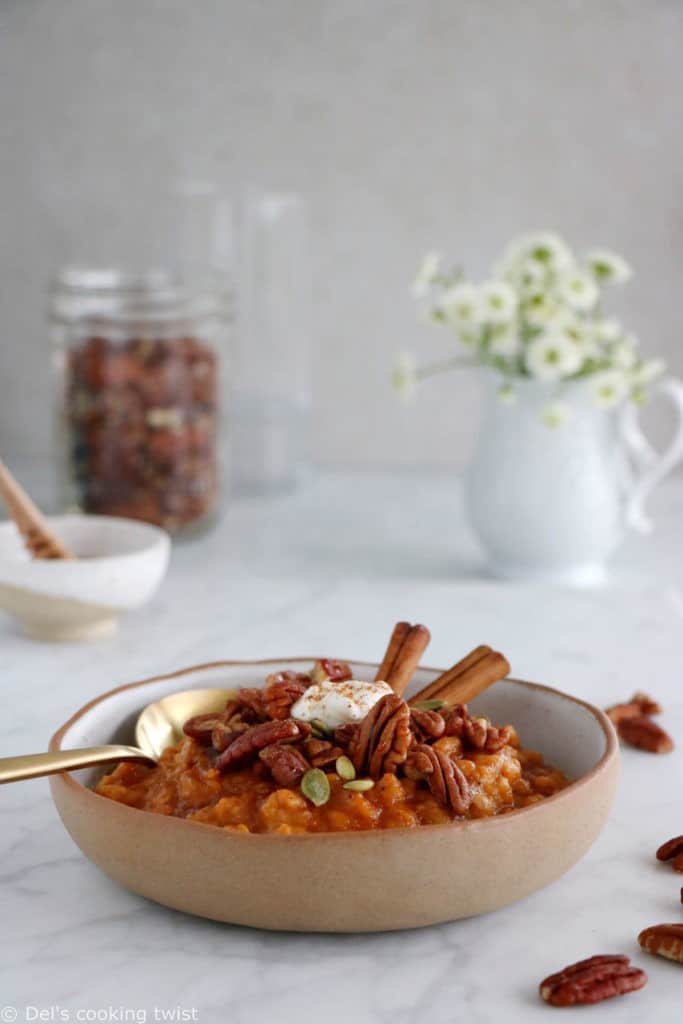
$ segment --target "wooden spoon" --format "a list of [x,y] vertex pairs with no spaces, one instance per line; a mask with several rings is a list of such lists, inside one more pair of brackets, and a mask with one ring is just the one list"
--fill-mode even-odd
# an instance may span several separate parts
[[0,458],[0,494],[23,539],[28,552],[36,559],[71,559],[75,557],[62,543],[49,526],[45,518]]

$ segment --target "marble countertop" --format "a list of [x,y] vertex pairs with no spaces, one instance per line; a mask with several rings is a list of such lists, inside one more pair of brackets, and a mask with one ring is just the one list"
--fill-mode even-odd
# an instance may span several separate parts
[[662,490],[652,506],[659,530],[650,538],[631,537],[616,557],[609,585],[588,591],[506,584],[490,579],[463,522],[457,481],[431,475],[321,476],[293,496],[233,500],[214,532],[175,546],[167,582],[149,608],[123,622],[117,636],[92,645],[43,645],[25,640],[5,617],[0,620],[1,754],[30,752],[43,748],[53,730],[87,699],[120,683],[212,659],[328,652],[332,656],[379,659],[391,624],[401,617],[428,623],[433,633],[429,663],[446,664],[481,641],[505,650],[517,676],[545,681],[602,705],[627,696],[636,688],[651,690],[665,706],[663,725],[681,741],[681,750],[662,759],[626,749],[618,800],[607,827],[590,853],[566,877],[521,903],[489,916],[412,932],[361,936],[271,934],[189,918],[122,891],[81,856],[56,818],[45,779],[0,788],[0,904],[3,916],[0,967],[0,1020],[177,1021],[292,1022],[318,1015],[327,1024],[346,1022],[528,1022],[554,1015],[537,997],[537,983],[547,974],[592,953],[625,951],[649,972],[646,990],[593,1009],[565,1010],[562,1020],[583,1014],[628,1024],[647,1016],[661,1024],[680,1021],[681,967],[640,953],[635,936],[647,924],[682,920],[680,876],[654,862],[655,848],[683,829],[680,795],[683,778],[683,680],[680,659],[683,611],[683,484],[678,480]]

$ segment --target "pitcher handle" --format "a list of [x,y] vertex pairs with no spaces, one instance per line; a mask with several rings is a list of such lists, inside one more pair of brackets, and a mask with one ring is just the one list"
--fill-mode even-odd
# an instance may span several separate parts
[[653,393],[662,395],[674,404],[677,412],[678,421],[673,438],[663,452],[658,453],[642,432],[638,408],[632,403],[627,403],[622,410],[620,420],[621,435],[640,473],[626,498],[625,521],[628,526],[642,532],[652,531],[652,523],[645,513],[645,504],[652,491],[675,467],[683,458],[683,382],[667,376],[653,385]]

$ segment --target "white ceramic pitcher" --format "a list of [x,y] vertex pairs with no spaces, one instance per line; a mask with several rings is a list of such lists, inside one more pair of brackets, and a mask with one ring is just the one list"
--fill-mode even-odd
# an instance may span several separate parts
[[583,381],[563,386],[562,398],[572,411],[568,421],[552,429],[543,422],[542,412],[555,394],[550,385],[532,381],[515,382],[516,402],[504,405],[497,396],[498,381],[488,373],[483,421],[473,460],[465,476],[465,502],[471,524],[486,550],[494,573],[505,577],[582,584],[598,582],[605,577],[605,562],[630,526],[643,532],[652,528],[643,508],[651,491],[683,457],[683,383],[667,377],[652,386],[653,397],[664,397],[675,405],[678,419],[675,435],[663,453],[656,453],[641,431],[637,408],[630,402],[609,411],[596,406]]

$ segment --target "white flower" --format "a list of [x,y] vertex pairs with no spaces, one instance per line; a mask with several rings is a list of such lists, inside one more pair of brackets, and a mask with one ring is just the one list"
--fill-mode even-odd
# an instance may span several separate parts
[[609,354],[610,360],[616,368],[624,370],[629,370],[633,368],[637,362],[638,358],[637,350],[638,346],[638,342],[634,335],[630,334],[613,344]]
[[502,404],[511,405],[515,403],[517,399],[517,395],[511,383],[509,382],[504,382],[499,388],[497,393],[498,399]]
[[578,370],[582,361],[582,355],[576,345],[560,332],[550,332],[533,339],[529,344],[525,355],[526,365],[531,376],[541,380],[554,381],[570,376]]
[[495,329],[489,345],[489,349],[492,354],[505,357],[511,357],[517,355],[521,349],[521,341],[517,330],[515,324],[509,324]]
[[392,387],[399,398],[407,402],[411,401],[414,397],[418,380],[417,368],[415,359],[413,355],[407,352],[399,353],[392,375]]
[[519,267],[514,277],[515,282],[519,289],[524,293],[530,293],[542,291],[548,283],[548,271],[539,263],[533,260],[525,260]]
[[587,384],[590,393],[596,403],[603,408],[611,408],[615,406],[627,395],[629,388],[628,377],[619,369],[608,369],[596,373],[587,379]]
[[436,252],[429,252],[424,258],[412,285],[412,293],[417,298],[421,298],[428,295],[431,287],[439,273],[441,260],[440,254]]
[[592,249],[586,256],[586,265],[591,274],[601,283],[611,282],[618,283],[623,283],[631,278],[633,271],[629,264],[618,254],[608,249]]
[[506,265],[511,269],[527,261],[532,261],[549,271],[558,272],[573,267],[575,262],[573,254],[562,238],[554,232],[544,231],[530,234],[513,241],[508,247],[504,259]]
[[593,278],[587,274],[580,271],[568,271],[561,276],[558,286],[559,293],[563,300],[575,310],[585,312],[591,310],[595,305],[599,297],[599,290]]
[[523,252],[526,257],[556,272],[560,270],[566,270],[574,264],[574,259],[570,249],[555,231],[535,231],[523,240]]
[[560,401],[555,401],[545,405],[541,413],[541,420],[549,428],[557,428],[566,422],[570,417],[572,412],[571,407],[567,403]]
[[561,314],[562,310],[547,291],[538,291],[529,295],[524,301],[522,307],[522,315],[531,325],[541,327],[548,325]]
[[656,359],[642,361],[632,372],[631,379],[634,384],[640,386],[649,384],[657,377],[661,375],[666,366],[663,360]]
[[612,317],[594,321],[592,325],[592,331],[595,339],[599,342],[611,343],[616,341],[622,337],[623,333],[623,329],[620,323],[617,319]]
[[470,328],[480,323],[480,297],[479,290],[472,284],[465,282],[461,282],[446,290],[441,297],[440,308],[448,322],[457,328]]
[[517,308],[517,295],[514,289],[506,282],[489,281],[482,286],[480,292],[480,307],[482,319],[491,324],[504,324],[510,322],[515,316]]

